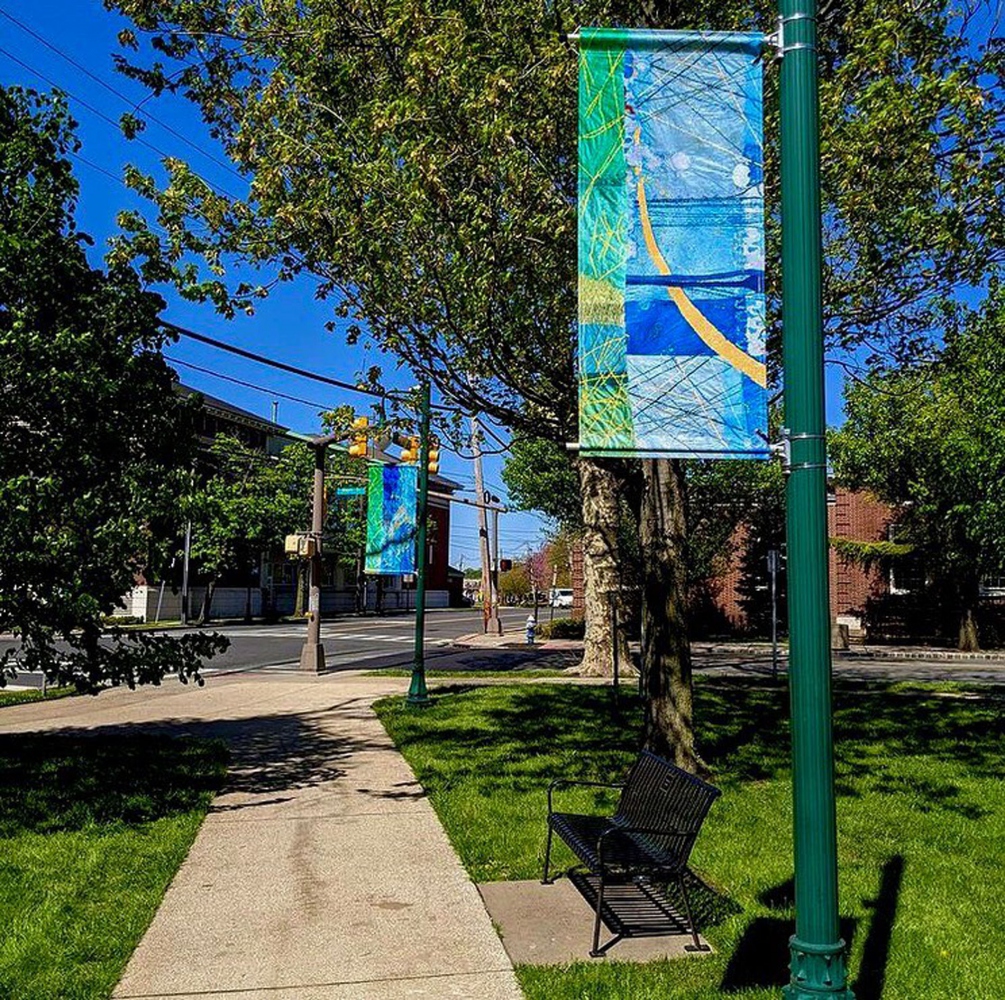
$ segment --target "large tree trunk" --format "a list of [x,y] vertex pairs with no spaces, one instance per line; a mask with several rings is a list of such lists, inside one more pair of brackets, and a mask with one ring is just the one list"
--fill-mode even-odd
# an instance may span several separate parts
[[976,617],[976,610],[979,599],[980,589],[979,580],[963,586],[962,605],[958,638],[958,650],[968,652],[977,652],[980,648],[978,627]]
[[583,563],[586,621],[584,655],[581,664],[569,671],[584,676],[613,676],[614,642],[618,642],[620,671],[626,675],[634,673],[624,629],[619,629],[616,637],[613,621],[612,602],[618,602],[620,593],[618,537],[619,517],[619,477],[608,460],[583,458],[576,463],[581,487],[584,526],[583,533]]
[[644,741],[647,748],[693,773],[704,774],[706,769],[694,749],[692,673],[687,617],[685,480],[681,463],[676,460],[645,460],[644,465],[644,486],[640,531],[643,563],[642,638],[642,686],[645,703]]
[[202,604],[199,616],[197,620],[197,625],[201,626],[206,624],[210,620],[212,604],[218,579],[214,578],[208,581],[204,595]]

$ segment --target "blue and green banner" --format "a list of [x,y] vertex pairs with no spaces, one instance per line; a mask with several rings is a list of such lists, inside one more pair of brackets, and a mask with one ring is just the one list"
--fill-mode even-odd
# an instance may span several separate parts
[[579,443],[581,454],[662,457],[734,458],[768,456],[765,336],[761,34],[581,29],[579,64]]
[[373,464],[368,467],[367,533],[365,571],[371,574],[399,575],[416,573],[417,487],[417,467],[413,465],[385,465]]

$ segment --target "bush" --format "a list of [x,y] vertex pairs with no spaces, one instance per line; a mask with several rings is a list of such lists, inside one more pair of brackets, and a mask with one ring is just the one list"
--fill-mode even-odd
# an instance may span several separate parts
[[144,618],[132,615],[110,615],[102,617],[102,623],[107,627],[111,627],[144,624]]
[[538,626],[537,633],[541,639],[583,639],[585,634],[585,621],[581,619],[559,618],[549,622],[542,623]]

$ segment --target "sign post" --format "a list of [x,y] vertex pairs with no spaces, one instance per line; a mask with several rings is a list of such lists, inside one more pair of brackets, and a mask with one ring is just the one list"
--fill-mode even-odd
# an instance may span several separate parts
[[790,940],[790,984],[783,990],[786,1000],[854,999],[846,985],[845,946],[839,932],[835,793],[834,789],[826,504],[826,465],[822,309],[816,0],[781,0],[780,38],[781,72],[781,171],[784,397],[787,476],[787,549],[789,636],[789,679],[792,725],[796,932]]

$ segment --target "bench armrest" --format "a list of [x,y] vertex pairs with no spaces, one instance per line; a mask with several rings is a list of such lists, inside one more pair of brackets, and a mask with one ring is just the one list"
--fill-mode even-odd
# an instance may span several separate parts
[[553,811],[552,804],[553,791],[558,787],[564,785],[574,785],[604,788],[619,789],[624,788],[625,782],[613,783],[565,778],[557,778],[550,783],[548,789],[548,814],[551,815]]

